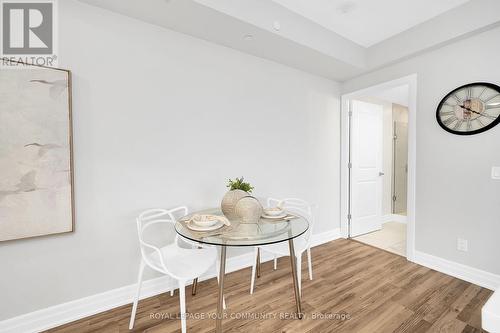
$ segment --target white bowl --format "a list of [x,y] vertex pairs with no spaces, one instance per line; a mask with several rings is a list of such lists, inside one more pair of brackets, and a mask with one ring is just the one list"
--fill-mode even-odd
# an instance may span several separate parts
[[196,215],[192,217],[191,222],[195,224],[196,225],[204,227],[209,227],[215,225],[218,221],[218,217],[213,215]]
[[279,216],[284,214],[284,210],[281,208],[277,207],[274,207],[270,208],[265,208],[264,210],[264,214],[268,216]]

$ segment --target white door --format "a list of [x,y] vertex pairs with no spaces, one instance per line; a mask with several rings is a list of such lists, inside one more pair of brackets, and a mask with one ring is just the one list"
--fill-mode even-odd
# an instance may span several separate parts
[[383,172],[382,168],[383,156],[383,110],[381,105],[374,104],[357,101],[352,101],[351,136],[351,221],[350,236],[353,237],[381,229],[382,213],[382,182]]

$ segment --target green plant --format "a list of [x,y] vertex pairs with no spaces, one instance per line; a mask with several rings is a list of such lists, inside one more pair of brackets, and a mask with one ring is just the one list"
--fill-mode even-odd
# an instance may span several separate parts
[[234,180],[229,179],[227,186],[230,190],[236,190],[238,189],[246,192],[251,193],[254,188],[254,187],[249,184],[248,182],[244,182],[244,178],[242,176],[241,178],[237,178],[233,181]]

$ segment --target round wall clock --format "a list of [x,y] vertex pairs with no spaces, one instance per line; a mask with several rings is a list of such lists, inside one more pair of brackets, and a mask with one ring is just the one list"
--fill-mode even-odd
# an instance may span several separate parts
[[478,82],[480,83],[473,83],[462,86],[452,91],[443,98],[438,107],[436,115],[439,125],[448,132],[459,135],[471,135],[480,133],[488,130],[500,123],[500,87],[494,84]]

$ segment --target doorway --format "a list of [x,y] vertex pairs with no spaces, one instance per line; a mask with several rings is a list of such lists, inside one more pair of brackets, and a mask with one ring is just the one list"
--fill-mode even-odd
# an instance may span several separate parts
[[343,115],[342,134],[344,141],[342,148],[342,213],[347,213],[341,224],[342,233],[344,237],[353,239],[411,259],[414,251],[414,208],[415,128],[416,92],[416,75],[406,77],[342,96],[342,111]]

